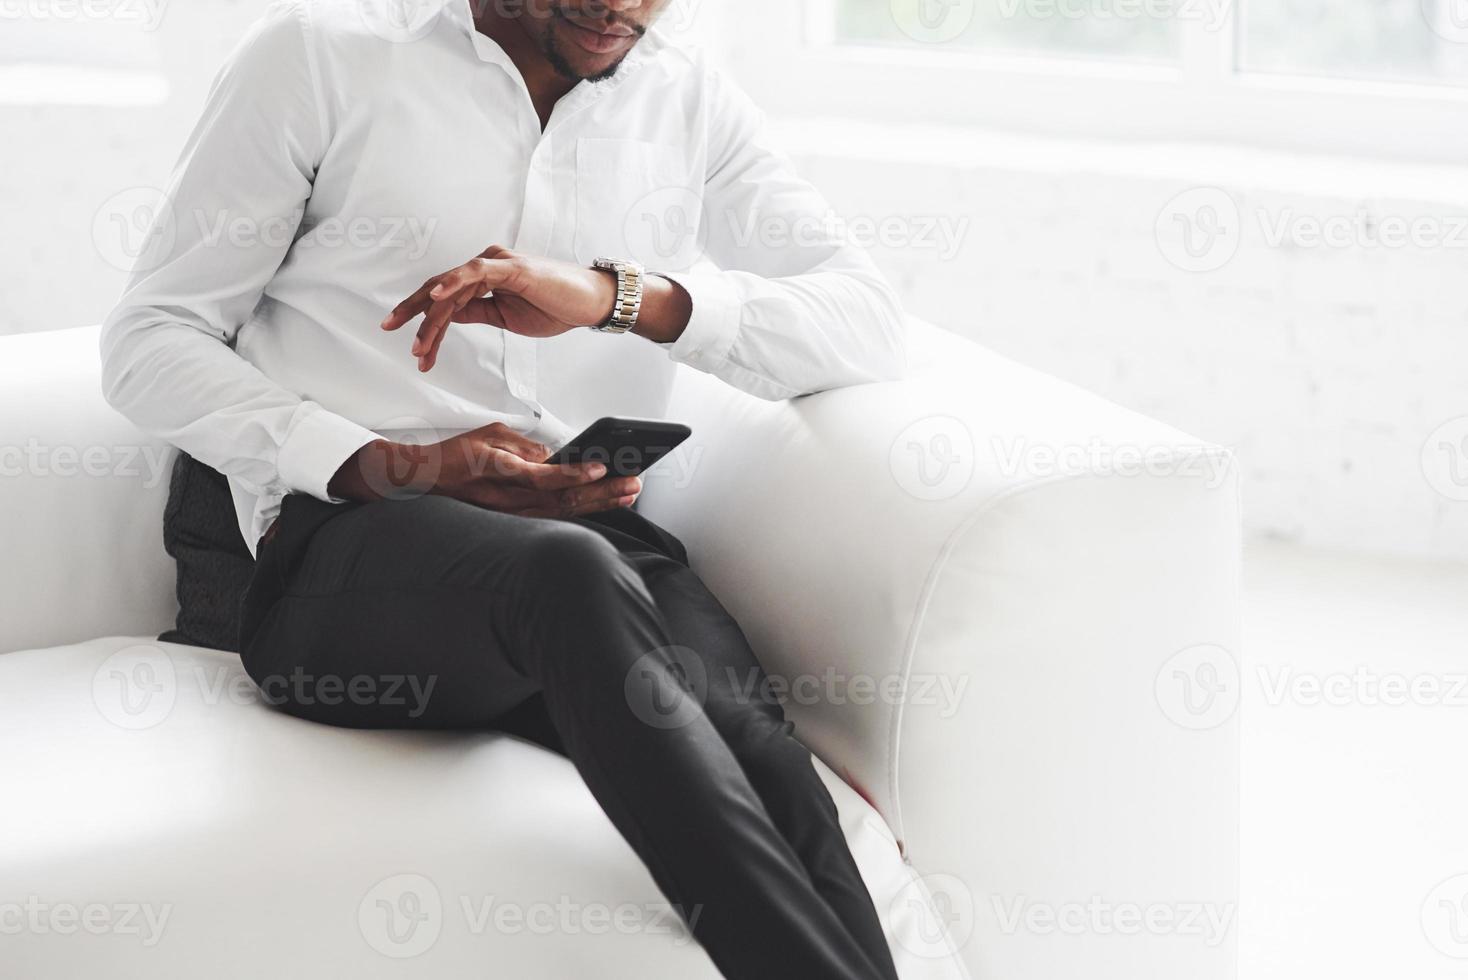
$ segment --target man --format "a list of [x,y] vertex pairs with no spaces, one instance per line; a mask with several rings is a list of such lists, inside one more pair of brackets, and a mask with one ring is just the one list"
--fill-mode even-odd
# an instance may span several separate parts
[[[179,164],[148,248],[102,335],[107,400],[139,424],[227,476],[240,528],[257,561],[243,608],[239,644],[248,673],[289,712],[329,724],[368,727],[529,728],[567,755],[726,977],[895,978],[877,916],[840,833],[834,806],[779,707],[735,688],[760,669],[737,625],[690,571],[680,544],[631,510],[642,484],[594,465],[548,466],[548,445],[601,414],[660,415],[678,362],[770,399],[899,376],[905,350],[898,303],[868,261],[829,232],[826,204],[765,145],[757,112],[724,80],[653,27],[668,0],[449,1],[405,22],[379,0],[289,0],[272,8],[221,72]],[[409,675],[432,694],[423,710],[312,697],[281,678]],[[639,689],[695,704],[684,725],[646,724]],[[681,649],[701,659],[708,688],[692,700],[680,683]]]

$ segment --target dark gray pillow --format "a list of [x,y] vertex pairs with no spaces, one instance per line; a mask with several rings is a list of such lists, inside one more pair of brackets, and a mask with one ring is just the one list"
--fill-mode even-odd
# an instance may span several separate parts
[[219,472],[181,452],[173,467],[163,525],[164,548],[176,560],[178,612],[175,628],[160,635],[159,640],[238,652],[240,605],[254,569],[254,561],[241,536],[226,479]]

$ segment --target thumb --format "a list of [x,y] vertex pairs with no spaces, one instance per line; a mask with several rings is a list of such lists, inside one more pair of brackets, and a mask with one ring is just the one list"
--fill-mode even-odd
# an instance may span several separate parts
[[477,323],[486,324],[502,328],[506,327],[505,319],[494,297],[485,297],[470,300],[452,314],[451,321],[459,323]]

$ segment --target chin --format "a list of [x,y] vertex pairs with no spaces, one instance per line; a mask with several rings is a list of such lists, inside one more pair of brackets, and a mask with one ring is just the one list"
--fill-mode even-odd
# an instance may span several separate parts
[[612,57],[583,58],[572,61],[572,67],[576,78],[591,81],[599,81],[610,77],[615,74],[625,58],[625,54],[620,54]]
[[600,54],[587,51],[567,35],[571,28],[563,23],[554,23],[544,38],[544,47],[549,58],[556,70],[566,77],[594,82],[604,80],[614,75],[636,43],[614,53]]

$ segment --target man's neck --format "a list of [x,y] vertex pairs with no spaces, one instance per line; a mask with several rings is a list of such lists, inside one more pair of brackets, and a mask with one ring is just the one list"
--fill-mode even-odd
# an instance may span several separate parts
[[546,126],[556,103],[577,84],[576,80],[568,78],[558,72],[527,30],[523,18],[531,15],[523,11],[518,15],[509,15],[495,11],[493,4],[473,4],[476,30],[500,44],[522,75],[539,118],[542,129]]

